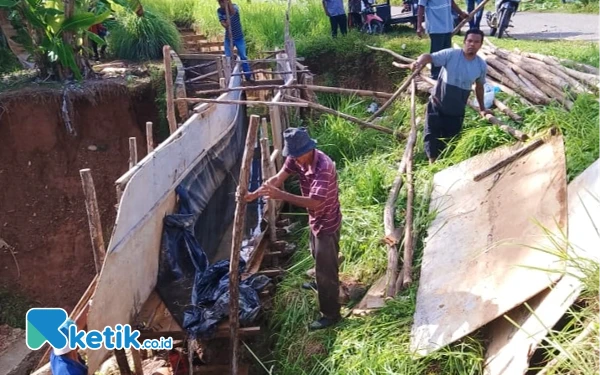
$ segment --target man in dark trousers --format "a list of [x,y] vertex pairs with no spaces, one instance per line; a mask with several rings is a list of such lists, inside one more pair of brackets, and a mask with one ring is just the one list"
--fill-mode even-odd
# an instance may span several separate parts
[[[265,196],[271,199],[282,200],[307,209],[309,218],[310,232],[310,248],[316,264],[316,285],[310,285],[318,291],[319,306],[322,317],[311,324],[310,329],[322,329],[335,324],[341,319],[339,297],[339,277],[338,260],[340,233],[342,216],[338,196],[338,189],[337,172],[333,161],[324,153],[316,148],[316,141],[310,138],[306,128],[287,128],[284,133],[285,144],[282,154],[286,159],[284,166],[278,174],[265,182],[260,188],[246,196],[246,201],[253,201],[259,196]],[[293,173],[299,178],[302,196],[291,194],[280,189],[285,180]]]
[[[417,34],[420,38],[423,33],[422,23],[424,14],[426,17],[426,30],[430,38],[430,53],[434,53],[451,47],[452,32],[454,28],[452,10],[456,11],[461,19],[468,17],[468,14],[461,10],[457,5],[454,0],[419,0],[418,4],[417,25]],[[438,79],[440,68],[431,66],[431,79]]]
[[450,48],[431,54],[422,54],[416,61],[411,64],[411,69],[414,70],[429,63],[442,69],[433,92],[428,102],[426,112],[426,120],[424,128],[424,147],[430,163],[434,162],[445,147],[445,140],[460,134],[464,118],[465,109],[472,86],[475,82],[475,91],[481,116],[485,117],[490,111],[485,108],[484,99],[484,85],[486,80],[487,64],[477,53],[482,46],[484,34],[480,29],[470,29],[465,35],[463,49],[457,49]]
[[326,14],[329,18],[331,27],[331,33],[334,38],[337,37],[337,33],[338,27],[343,35],[347,34],[347,17],[344,9],[343,0],[322,0],[323,7]]
[[230,0],[217,0],[220,6],[217,10],[218,17],[221,24],[225,29],[224,51],[227,58],[232,56],[230,37],[229,32],[229,25],[227,22],[227,13],[226,6],[228,10],[231,24],[231,34],[233,34],[233,45],[237,50],[239,57],[242,62],[242,69],[245,73],[246,80],[252,82],[252,79],[250,66],[247,62],[246,47],[245,37],[243,32],[238,5],[232,4]]

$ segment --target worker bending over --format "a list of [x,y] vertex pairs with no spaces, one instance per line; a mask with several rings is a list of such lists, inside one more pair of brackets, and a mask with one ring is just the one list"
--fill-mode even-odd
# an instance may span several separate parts
[[[309,329],[322,329],[337,323],[340,319],[338,259],[340,232],[342,216],[339,203],[337,173],[334,163],[326,154],[316,148],[316,141],[310,138],[306,128],[287,128],[284,133],[285,144],[282,154],[286,159],[284,166],[278,174],[268,180],[257,190],[246,195],[246,201],[252,201],[261,195],[276,200],[283,200],[300,207],[306,208],[308,212],[310,228],[310,249],[316,264],[316,288],[318,293],[319,305],[322,317],[311,324]],[[285,180],[294,173],[299,178],[302,196],[291,194],[280,189]]]
[[411,66],[412,71],[429,63],[433,66],[441,67],[440,75],[433,92],[428,102],[426,112],[426,120],[424,128],[424,147],[430,163],[434,162],[445,147],[445,141],[459,134],[464,120],[465,109],[472,86],[475,82],[475,92],[479,106],[480,114],[484,117],[491,112],[484,107],[484,85],[486,81],[487,63],[476,54],[482,46],[484,34],[480,29],[470,29],[465,35],[463,49],[457,49],[450,48],[431,54],[422,54]]

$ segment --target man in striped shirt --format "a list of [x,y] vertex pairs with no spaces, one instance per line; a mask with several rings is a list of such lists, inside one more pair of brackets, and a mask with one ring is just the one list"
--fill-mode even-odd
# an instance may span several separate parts
[[[306,128],[289,128],[284,133],[285,145],[282,154],[286,159],[284,166],[278,174],[267,181],[260,188],[246,196],[246,201],[251,201],[260,196],[265,196],[271,199],[282,200],[307,209],[309,218],[310,232],[310,246],[316,269],[316,283],[313,287],[318,291],[319,304],[322,317],[311,324],[310,329],[322,329],[337,323],[340,319],[338,260],[340,232],[342,216],[338,196],[337,172],[333,161],[324,153],[316,148],[316,141],[310,138]],[[280,189],[285,180],[292,174],[298,175],[302,196],[291,194]]]
[[250,72],[251,70],[249,65],[246,61],[248,60],[246,54],[246,44],[241,22],[238,4],[231,4],[231,0],[217,0],[220,6],[217,10],[218,17],[220,22],[225,29],[224,51],[226,56],[229,57],[232,55],[229,31],[229,26],[227,22],[227,13],[226,6],[228,9],[231,26],[231,34],[233,34],[233,44],[237,50],[241,61],[243,61],[242,66],[243,71],[246,72],[245,76],[248,81],[253,81]]

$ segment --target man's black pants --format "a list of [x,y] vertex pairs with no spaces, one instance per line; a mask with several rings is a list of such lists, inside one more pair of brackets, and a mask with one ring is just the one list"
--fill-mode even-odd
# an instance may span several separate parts
[[325,317],[335,320],[340,319],[339,286],[339,273],[338,256],[339,250],[340,230],[338,229],[334,234],[326,234],[320,233],[317,237],[310,231],[310,246],[313,258],[315,259],[315,266],[318,295],[320,311]]
[[428,158],[431,159],[437,159],[441,152],[445,149],[447,140],[459,134],[462,128],[464,117],[448,116],[440,112],[430,100],[427,105],[426,114],[426,118],[424,128],[424,148]]
[[343,14],[335,16],[329,17],[331,26],[331,33],[333,37],[337,37],[337,33],[338,27],[343,35],[347,34],[347,18],[346,14]]
[[[444,49],[451,48],[452,44],[452,33],[446,33],[444,34],[429,34],[431,43],[430,48],[430,53],[434,53],[440,51]],[[442,67],[437,67],[432,64],[431,71],[431,78],[437,81],[441,68]]]

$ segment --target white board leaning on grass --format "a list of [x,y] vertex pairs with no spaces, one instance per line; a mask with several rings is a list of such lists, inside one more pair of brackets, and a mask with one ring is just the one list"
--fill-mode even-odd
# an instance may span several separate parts
[[[565,274],[556,285],[552,286],[517,308],[498,318],[489,325],[489,342],[486,352],[484,375],[522,375],[527,372],[531,356],[542,340],[575,301],[579,295],[583,286],[581,279],[583,275],[574,260],[585,268],[588,262],[599,262],[600,255],[600,159],[596,161],[570,183],[568,187],[568,251]],[[564,236],[559,236],[556,240],[564,244]]]
[[563,136],[553,136],[536,149],[479,181],[475,183],[474,176],[514,153],[524,145],[502,147],[474,157],[435,174],[430,210],[438,212],[429,229],[423,256],[414,320],[411,335],[411,351],[419,355],[429,354],[467,335],[539,293],[558,279],[560,274],[542,271],[545,269],[563,269],[564,263],[554,255],[534,249],[550,247],[542,226],[556,233],[567,229],[567,193]]

